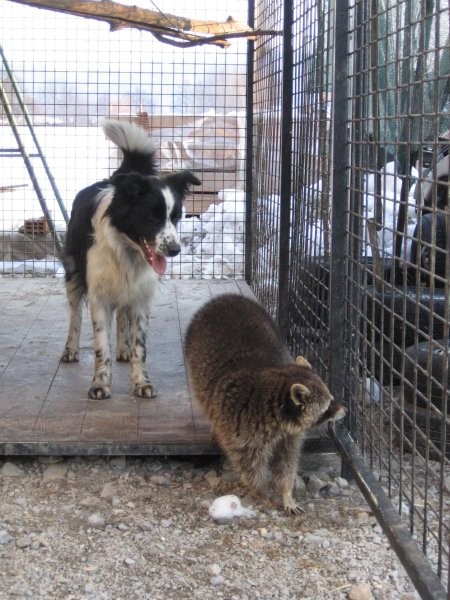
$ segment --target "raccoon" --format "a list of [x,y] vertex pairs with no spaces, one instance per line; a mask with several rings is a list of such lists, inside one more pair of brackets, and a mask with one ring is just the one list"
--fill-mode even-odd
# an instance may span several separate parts
[[270,501],[272,492],[278,493],[286,512],[292,514],[303,512],[294,499],[293,492],[301,447],[302,433],[309,428],[329,420],[341,419],[345,414],[345,408],[334,400],[327,387],[303,356],[294,360],[287,350],[272,318],[257,302],[241,295],[225,294],[209,301],[194,316],[188,327],[185,338],[185,350],[190,382],[195,396],[212,426],[213,436],[248,489],[259,497]]

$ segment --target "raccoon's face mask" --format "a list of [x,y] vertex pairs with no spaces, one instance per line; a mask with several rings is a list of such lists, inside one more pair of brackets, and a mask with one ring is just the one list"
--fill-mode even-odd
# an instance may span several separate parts
[[295,383],[291,386],[290,393],[291,400],[295,408],[298,423],[304,426],[305,428],[319,425],[328,421],[334,421],[343,418],[346,413],[346,408],[335,400],[322,380],[314,375],[310,364],[304,357],[300,356],[296,358],[296,365],[306,369],[305,377],[306,383]]

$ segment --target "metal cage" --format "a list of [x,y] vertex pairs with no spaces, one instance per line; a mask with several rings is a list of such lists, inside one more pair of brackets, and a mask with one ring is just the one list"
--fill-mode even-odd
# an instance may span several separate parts
[[[117,151],[106,143],[99,126],[106,116],[136,121],[158,140],[162,171],[188,167],[201,174],[202,187],[189,197],[181,224],[183,252],[172,264],[168,278],[245,278],[260,301],[278,321],[292,353],[305,355],[350,409],[344,424],[329,431],[423,598],[445,598],[449,567],[450,455],[449,339],[450,327],[450,210],[448,201],[450,94],[449,6],[442,0],[309,0],[252,0],[233,4],[233,16],[259,30],[276,32],[250,41],[235,40],[228,50],[206,47],[177,50],[132,29],[110,33],[106,25],[1,1],[2,60],[0,122],[0,275],[62,275],[59,254],[73,197],[81,187],[108,176],[118,163]],[[228,12],[201,4],[189,7],[189,16],[226,19]]]
[[449,257],[450,223],[448,199],[449,145],[449,11],[446,2],[359,1],[349,2],[272,2],[268,0],[256,3],[256,26],[262,29],[274,25],[283,28],[283,38],[255,43],[253,103],[253,168],[251,266],[248,277],[259,298],[279,320],[292,353],[304,353],[319,371],[328,377],[335,395],[346,398],[350,411],[345,424],[332,433],[352,471],[424,597],[443,597],[448,575],[450,422],[449,371]]

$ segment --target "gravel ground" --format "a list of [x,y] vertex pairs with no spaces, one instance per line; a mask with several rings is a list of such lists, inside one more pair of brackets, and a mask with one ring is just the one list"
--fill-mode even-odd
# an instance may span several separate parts
[[[216,458],[182,458],[76,457],[0,458],[0,599],[34,598],[74,600],[195,599],[288,599],[415,600],[419,597],[356,486],[339,477],[339,460],[334,454],[324,455],[305,455],[296,493],[303,502],[306,514],[292,517],[259,504],[247,496],[231,471]],[[245,506],[254,508],[253,515],[220,522],[213,520],[207,509],[214,499],[225,494],[237,494]]]

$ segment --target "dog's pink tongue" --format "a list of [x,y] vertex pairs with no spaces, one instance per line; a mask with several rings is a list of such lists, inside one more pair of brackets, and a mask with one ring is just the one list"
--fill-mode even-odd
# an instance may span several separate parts
[[150,259],[149,263],[157,274],[162,275],[165,273],[167,266],[167,261],[165,257],[161,256],[155,252],[150,248]]

